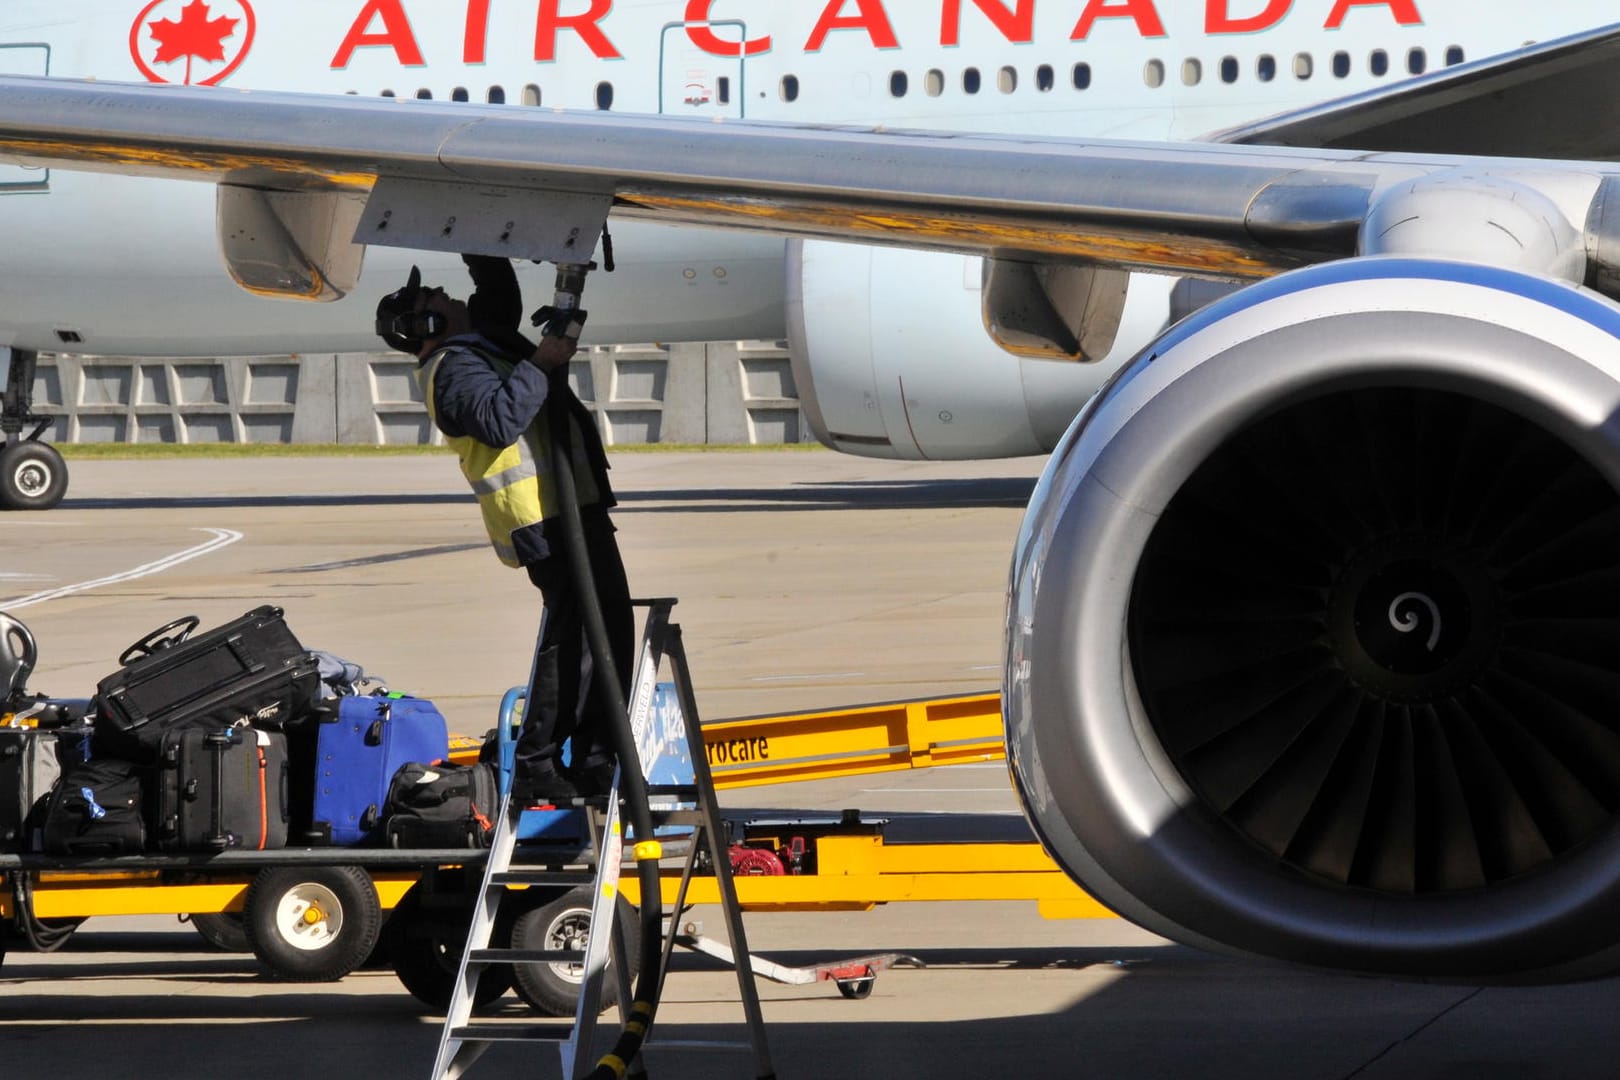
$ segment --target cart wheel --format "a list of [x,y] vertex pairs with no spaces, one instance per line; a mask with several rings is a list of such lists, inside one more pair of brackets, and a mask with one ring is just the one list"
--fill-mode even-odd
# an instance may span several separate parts
[[68,470],[62,456],[54,447],[42,442],[20,441],[0,449],[0,510],[48,510],[60,503],[68,488]]
[[375,945],[381,923],[381,909],[374,885],[365,871],[353,866],[325,867],[273,867],[260,870],[249,887],[244,902],[244,927],[255,956],[277,977],[297,981],[337,981],[357,968]]
[[254,949],[245,929],[243,914],[237,912],[205,913],[197,912],[184,917],[207,943],[220,951],[238,953],[250,952]]
[[[519,913],[512,923],[511,942],[514,949],[585,949],[589,943],[592,892],[588,887],[579,887]],[[583,981],[583,963],[521,963],[513,966],[517,994],[536,1011],[547,1016],[573,1016]],[[640,927],[635,908],[620,894],[616,901],[617,916],[623,929],[632,979],[636,977],[640,961]],[[605,982],[600,1006],[604,1010],[615,1004],[618,998],[615,980]]]
[[844,998],[854,1000],[862,1000],[869,997],[875,985],[875,973],[860,977],[836,980],[836,984],[840,993]]
[[[407,990],[422,1003],[441,1013],[449,1007],[470,923],[470,904],[447,906],[441,910],[430,910],[439,906],[425,904],[420,884],[412,887],[395,907],[387,925],[385,947],[396,974]],[[475,1008],[484,1008],[499,1000],[512,985],[511,968],[505,965],[491,965],[481,973],[474,1001]]]

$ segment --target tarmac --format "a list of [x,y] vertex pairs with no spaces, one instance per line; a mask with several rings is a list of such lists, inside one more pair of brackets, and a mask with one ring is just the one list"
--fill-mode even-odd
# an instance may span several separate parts
[[[808,964],[872,952],[907,952],[924,966],[883,971],[866,1000],[844,1000],[831,985],[760,985],[771,1054],[782,1080],[959,1076],[1281,1078],[1614,1077],[1620,1072],[1610,1045],[1620,983],[1488,988],[1381,981],[1211,955],[1161,940],[1118,920],[1044,921],[1030,902],[892,904],[865,912],[748,915],[751,946],[779,963]],[[540,609],[527,580],[491,557],[453,461],[443,456],[75,462],[69,500],[51,513],[0,515],[0,606],[29,623],[42,648],[32,687],[61,697],[88,695],[129,644],[161,624],[194,613],[210,626],[265,602],[281,606],[304,644],[349,657],[396,689],[435,699],[457,731],[478,735],[493,724],[501,693],[524,680]],[[674,597],[705,720],[995,689],[998,682],[1003,593],[1013,538],[1041,462],[892,463],[811,452],[618,454],[613,475],[622,502],[615,514],[633,593]],[[267,979],[250,956],[212,952],[190,928],[167,918],[92,919],[55,955],[9,952],[0,968],[0,1053],[7,1074],[83,1078],[338,1076],[359,1079],[428,1076],[440,1027],[385,969],[361,971],[336,984],[300,985]],[[807,811],[857,807],[870,815],[962,812],[1016,818],[1018,807],[999,764],[726,792],[725,805]],[[677,956],[645,1062],[654,1078],[753,1077],[749,1056],[668,1044],[740,1037],[742,1017],[734,975],[701,958]],[[559,1076],[553,1049],[502,1045],[475,1066],[470,1076]],[[698,909],[690,915],[719,931],[719,911]]]

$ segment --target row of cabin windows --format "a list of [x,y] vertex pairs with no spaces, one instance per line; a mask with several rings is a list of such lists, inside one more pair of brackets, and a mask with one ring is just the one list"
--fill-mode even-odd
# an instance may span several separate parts
[[[1018,90],[1020,80],[1017,68],[1006,65],[994,73],[994,84],[999,93],[1010,94]],[[946,91],[947,79],[944,71],[932,68],[923,76],[923,92],[931,97],[939,97]],[[1255,77],[1261,82],[1272,82],[1280,69],[1276,57],[1264,53],[1255,59]],[[1204,77],[1203,61],[1190,57],[1181,62],[1181,82],[1188,86],[1200,85]],[[1316,73],[1313,54],[1301,52],[1293,57],[1291,68],[1295,79],[1308,80]],[[1378,48],[1367,55],[1368,72],[1377,78],[1387,75],[1392,67],[1387,51]],[[1154,58],[1144,66],[1144,81],[1149,88],[1160,88],[1166,81],[1165,62]],[[974,66],[962,69],[961,88],[966,95],[977,95],[984,86],[984,75]],[[1034,85],[1038,92],[1049,92],[1056,88],[1056,72],[1052,65],[1044,64],[1035,68]],[[1091,66],[1083,61],[1072,66],[1068,79],[1075,90],[1087,90],[1092,84]],[[1217,73],[1224,84],[1235,84],[1241,76],[1241,62],[1229,55],[1220,60]],[[1406,52],[1406,73],[1421,76],[1428,68],[1427,52],[1416,46]],[[1330,69],[1335,78],[1349,78],[1354,62],[1348,51],[1332,53]],[[791,73],[780,80],[779,97],[790,104],[800,96],[800,79]],[[910,90],[909,73],[897,70],[890,74],[889,91],[894,98],[906,97]],[[595,104],[600,111],[613,108],[614,84],[604,81],[595,85]],[[542,90],[537,84],[527,84],[520,93],[520,104],[536,108],[542,104]],[[486,90],[485,101],[491,104],[506,104],[506,88],[495,84]],[[1453,45],[1445,50],[1445,66],[1461,64],[1465,58],[1464,49]],[[451,101],[470,102],[471,94],[464,86],[451,90]],[[729,103],[729,80],[722,78],[718,90],[720,104]],[[414,93],[417,99],[432,100],[432,90],[423,87]],[[384,89],[380,96],[391,98],[397,96],[392,89]]]
[[[1367,57],[1367,72],[1376,77],[1383,77],[1391,71],[1390,56],[1384,49],[1370,51]],[[1312,54],[1302,52],[1292,57],[1291,72],[1296,79],[1309,80],[1315,73],[1315,60]],[[1428,54],[1422,47],[1415,47],[1407,51],[1405,62],[1406,73],[1413,76],[1424,74],[1428,67]],[[1180,74],[1183,85],[1194,86],[1202,82],[1204,75],[1202,62],[1194,57],[1182,61]],[[1331,55],[1330,68],[1333,77],[1343,79],[1351,75],[1355,63],[1350,53],[1339,50]],[[1278,76],[1278,60],[1270,55],[1262,55],[1256,58],[1255,77],[1262,82],[1270,82]],[[1163,61],[1151,60],[1144,66],[1144,82],[1152,89],[1165,83],[1166,71]],[[1241,66],[1237,58],[1229,56],[1221,60],[1218,71],[1222,82],[1228,84],[1237,82],[1241,74]],[[1465,52],[1460,46],[1451,46],[1445,50],[1445,66],[1454,66],[1464,62]]]
[[[614,100],[614,90],[612,82],[598,82],[595,91],[595,102],[598,109],[611,110]],[[537,107],[542,104],[542,90],[537,84],[527,84],[520,92],[519,103],[525,106]],[[490,104],[507,104],[507,94],[504,86],[494,85],[487,89],[484,100]],[[457,102],[467,102],[471,100],[470,92],[464,87],[456,87],[451,91],[450,100]],[[420,88],[412,95],[419,100],[432,100],[434,96],[430,88]],[[393,89],[383,89],[379,96],[386,98],[398,97]]]
[[[1009,95],[1017,90],[1021,80],[1017,68],[1005,65],[993,74],[995,89]],[[947,75],[939,69],[931,69],[923,75],[922,91],[930,97],[940,97],[947,88]],[[986,77],[977,67],[967,67],[961,73],[961,92],[976,95],[985,87]],[[1367,54],[1368,72],[1377,78],[1387,75],[1391,69],[1390,55],[1380,48]],[[1255,77],[1262,82],[1274,81],[1279,71],[1277,57],[1261,54],[1255,62]],[[1182,62],[1181,78],[1184,85],[1199,85],[1204,79],[1203,61],[1191,57]],[[1035,69],[1033,84],[1038,92],[1051,92],[1057,85],[1055,68],[1044,64]],[[1088,90],[1092,83],[1091,65],[1081,62],[1072,66],[1068,80],[1075,90]],[[1229,55],[1221,60],[1217,69],[1222,83],[1235,84],[1241,76],[1241,61]],[[1313,55],[1301,52],[1292,59],[1292,72],[1297,79],[1308,80],[1316,73]],[[1144,81],[1151,89],[1164,85],[1166,70],[1163,60],[1150,60],[1144,67]],[[1406,72],[1411,75],[1422,75],[1428,68],[1427,52],[1421,48],[1411,48],[1406,55]],[[1351,53],[1341,51],[1333,53],[1329,67],[1336,78],[1348,78],[1353,69]],[[783,102],[795,102],[800,94],[800,81],[796,75],[784,75],[779,83],[779,96]],[[912,90],[908,72],[896,70],[889,77],[890,96],[902,98]],[[1465,58],[1464,49],[1454,45],[1445,51],[1445,66],[1461,64]]]

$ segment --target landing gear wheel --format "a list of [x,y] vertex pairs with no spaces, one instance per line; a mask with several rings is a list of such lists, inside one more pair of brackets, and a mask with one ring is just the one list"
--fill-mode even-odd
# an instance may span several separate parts
[[[414,997],[441,1013],[449,1007],[470,923],[470,898],[467,905],[443,904],[445,896],[439,893],[427,902],[420,884],[411,888],[394,909],[388,923],[384,946],[398,979]],[[499,1000],[512,985],[511,968],[503,965],[486,966],[479,979],[474,1001],[475,1008],[484,1008]]]
[[62,501],[68,486],[68,470],[60,452],[46,443],[22,440],[0,449],[0,510],[49,510]]
[[836,980],[836,984],[840,993],[844,998],[854,1000],[863,1000],[869,997],[875,985],[875,974],[870,973],[864,976]]
[[253,948],[245,927],[243,914],[238,912],[203,913],[199,912],[184,917],[207,943],[220,951],[237,953],[252,952]]
[[244,903],[244,925],[255,956],[277,977],[293,981],[336,981],[361,965],[376,943],[382,919],[380,905],[374,885],[362,869],[350,866],[328,867],[276,867],[260,870],[250,885]]
[[[591,889],[581,886],[517,915],[512,925],[511,940],[513,949],[586,949],[591,929]],[[513,966],[517,994],[540,1014],[551,1016],[573,1016],[583,982],[583,963],[522,963]],[[635,909],[621,894],[616,901],[616,913],[623,931],[632,980],[638,974],[640,959],[640,926]],[[604,1010],[617,1002],[619,994],[611,978],[604,985],[600,1006]]]
[[201,622],[197,615],[189,615],[172,621],[152,631],[126,648],[119,656],[119,665],[127,665],[136,659],[152,655],[161,650],[185,641]]

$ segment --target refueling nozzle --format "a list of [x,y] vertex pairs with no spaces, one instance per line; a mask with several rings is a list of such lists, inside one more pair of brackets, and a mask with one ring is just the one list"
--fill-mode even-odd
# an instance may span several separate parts
[[543,335],[577,340],[584,326],[588,313],[579,306],[588,273],[597,268],[595,263],[578,264],[558,264],[553,302],[537,310],[531,317],[532,325],[544,326]]

